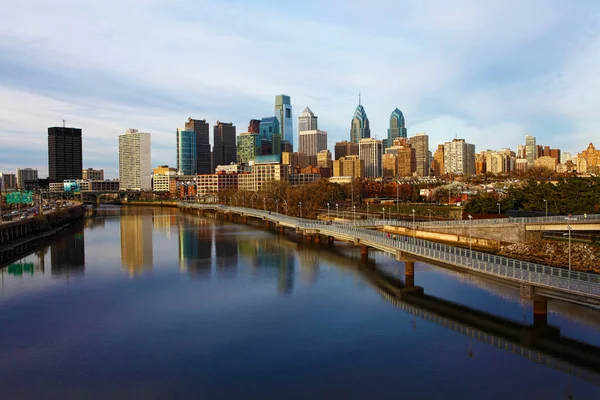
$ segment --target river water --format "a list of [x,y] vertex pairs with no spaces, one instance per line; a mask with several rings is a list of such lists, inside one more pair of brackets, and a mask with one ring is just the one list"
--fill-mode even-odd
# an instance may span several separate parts
[[[361,260],[358,248],[338,242],[332,247],[304,243],[292,233],[282,235],[259,226],[234,224],[180,213],[175,209],[102,207],[96,217],[77,223],[43,249],[1,269],[0,326],[0,392],[3,398],[255,398],[266,399],[313,398],[379,398],[384,397],[464,399],[600,399],[600,375],[575,365],[507,343],[501,338],[475,336],[470,328],[436,320],[417,309],[404,309],[389,302],[361,271],[365,268],[403,278],[403,264],[382,253],[372,251],[368,264]],[[428,294],[529,325],[532,321],[531,304],[520,300],[518,291],[467,275],[416,262],[415,281]],[[560,328],[562,335],[600,347],[600,312],[551,300],[548,322]]]

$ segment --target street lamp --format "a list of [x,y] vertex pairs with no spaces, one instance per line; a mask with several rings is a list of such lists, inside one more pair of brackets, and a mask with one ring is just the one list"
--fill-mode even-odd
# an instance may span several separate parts
[[371,204],[367,201],[366,205],[367,211],[367,220],[369,217],[369,204]]
[[428,210],[429,216],[429,220],[431,223],[432,215],[432,210],[430,209]]
[[275,199],[276,208],[276,212],[278,215],[278,199]]
[[472,215],[469,214],[468,216],[469,220],[469,249],[471,253],[472,251],[472,222],[473,218]]
[[416,213],[415,209],[412,209],[413,221],[413,238],[417,237],[416,236],[416,232],[415,215],[415,211]]
[[548,204],[547,199],[543,199],[543,200],[545,204],[545,215],[547,219],[548,216]]
[[263,208],[265,212],[266,210],[266,198],[263,198]]
[[282,199],[285,205],[286,211],[286,217],[288,214],[288,204],[286,200],[284,199]]
[[302,219],[302,202],[297,203],[299,204],[299,211],[300,219]]
[[339,205],[337,204],[335,205],[336,209],[336,218],[339,218]]
[[385,219],[385,207],[383,207],[382,210],[382,219]]
[[354,226],[356,223],[356,206],[353,206],[353,212]]
[[327,218],[329,221],[330,215],[330,203],[327,203]]
[[[563,233],[563,237],[568,235],[568,259],[569,273],[568,288],[570,289],[571,269],[571,233],[572,227],[569,225],[567,225],[568,234],[564,234]],[[572,218],[566,218],[569,220]]]
[[498,215],[502,214],[501,213],[501,208],[500,203],[497,203],[498,209]]

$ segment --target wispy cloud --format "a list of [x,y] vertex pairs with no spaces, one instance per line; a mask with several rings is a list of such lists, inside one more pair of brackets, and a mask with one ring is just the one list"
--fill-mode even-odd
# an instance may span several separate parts
[[105,168],[110,176],[117,176],[117,136],[130,126],[152,133],[153,165],[175,163],[174,131],[189,117],[235,122],[240,133],[245,130],[249,119],[272,115],[274,94],[291,94],[296,116],[307,104],[319,117],[320,127],[328,131],[330,144],[349,137],[349,123],[361,90],[374,135],[385,138],[389,114],[397,105],[405,114],[410,132],[427,131],[431,148],[457,134],[481,149],[518,146],[527,132],[538,137],[538,142],[576,153],[597,136],[600,76],[600,44],[597,16],[600,6],[592,0],[570,4],[553,0],[479,2],[472,0],[459,0],[452,3],[432,0],[398,2],[389,0],[296,2],[186,1],[142,0],[90,2],[71,0],[26,0],[4,4],[0,24],[0,172],[27,165],[39,168],[42,175],[46,173],[46,127],[60,124],[63,119],[84,131],[84,166]]

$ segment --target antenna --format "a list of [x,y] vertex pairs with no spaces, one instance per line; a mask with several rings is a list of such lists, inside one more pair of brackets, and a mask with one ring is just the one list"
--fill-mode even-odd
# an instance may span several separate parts
[[361,94],[359,90],[359,105],[361,105]]
[[66,126],[66,122],[63,118],[62,123],[63,121],[63,128],[67,127]]

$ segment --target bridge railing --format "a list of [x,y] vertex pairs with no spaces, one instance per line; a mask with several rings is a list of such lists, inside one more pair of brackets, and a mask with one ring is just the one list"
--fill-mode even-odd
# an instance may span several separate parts
[[[487,274],[497,276],[515,281],[520,281],[542,286],[595,297],[600,297],[600,275],[577,271],[570,271],[564,268],[553,267],[470,250],[403,236],[388,237],[386,232],[370,231],[356,227],[342,226],[327,226],[323,227],[319,225],[312,228],[320,228],[322,233],[328,231],[353,237],[368,242],[378,248],[386,247],[388,251],[400,250],[415,255]],[[311,228],[310,224],[306,224],[300,228]]]

